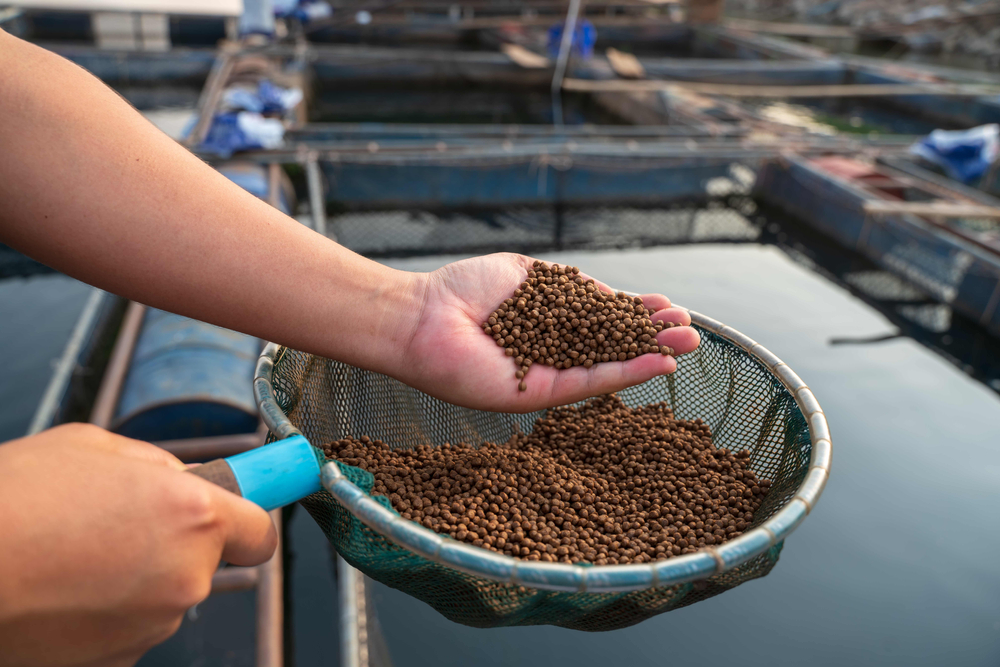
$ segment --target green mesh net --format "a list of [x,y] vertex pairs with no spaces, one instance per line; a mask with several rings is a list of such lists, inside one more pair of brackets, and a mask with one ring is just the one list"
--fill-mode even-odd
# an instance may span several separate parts
[[[324,491],[301,501],[344,559],[368,577],[420,599],[455,622],[479,628],[548,624],[585,631],[603,631],[626,627],[656,615],[712,597],[746,581],[766,575],[776,563],[783,543],[734,569],[697,582],[624,593],[574,593],[539,590],[473,576],[426,559],[395,544],[371,530]],[[632,407],[666,400],[679,419],[701,418],[711,426],[716,446],[751,451],[750,467],[759,477],[772,480],[771,490],[754,516],[753,527],[771,517],[789,501],[807,473],[811,451],[808,427],[792,396],[764,365],[725,339],[700,328],[703,343],[694,353],[681,357],[676,374],[657,378],[619,393],[624,402]],[[505,442],[516,427],[528,431],[542,412],[523,415],[476,411],[442,402],[386,376],[286,348],[275,365],[273,383],[279,405],[291,421],[315,445],[350,436],[370,435],[396,448],[411,448],[423,444]],[[368,494],[375,479],[369,472],[341,464],[341,471]],[[391,509],[385,496],[373,496],[376,501]]]

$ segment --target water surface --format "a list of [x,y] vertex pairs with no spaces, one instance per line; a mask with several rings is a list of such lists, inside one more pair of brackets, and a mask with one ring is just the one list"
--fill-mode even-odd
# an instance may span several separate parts
[[5,351],[4,378],[0,385],[0,443],[25,435],[34,413],[51,377],[54,363],[61,355],[92,288],[64,275],[51,274],[0,280],[0,347]]
[[[1000,397],[910,338],[898,338],[872,345],[830,346],[831,338],[876,336],[896,330],[886,318],[842,289],[799,265],[773,246],[708,246],[605,252],[552,253],[543,258],[575,265],[621,289],[667,292],[678,303],[713,316],[763,343],[795,369],[814,390],[828,417],[834,436],[833,476],[814,512],[787,541],[779,563],[770,575],[709,600],[612,633],[590,634],[548,627],[477,630],[451,623],[422,603],[376,583],[374,600],[396,666],[436,665],[558,665],[591,666],[653,664],[830,665],[985,666],[1000,663],[1000,574],[996,565],[1000,544],[996,509],[1000,504]],[[393,260],[393,266],[423,271],[444,263],[448,258]]]

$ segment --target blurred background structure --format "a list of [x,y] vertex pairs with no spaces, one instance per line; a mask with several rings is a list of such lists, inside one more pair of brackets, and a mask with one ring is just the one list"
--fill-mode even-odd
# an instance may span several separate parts
[[[774,574],[722,596],[615,633],[584,635],[554,628],[471,629],[453,624],[414,601],[365,578],[338,559],[300,507],[274,513],[284,539],[275,559],[257,568],[220,568],[210,599],[192,610],[178,635],[146,656],[140,665],[608,665],[689,661],[759,665],[992,665],[1000,661],[1000,585],[993,556],[1000,548],[994,509],[1000,499],[1000,179],[996,164],[1000,149],[1000,2],[811,0],[23,0],[0,8],[0,27],[73,60],[106,82],[158,126],[244,188],[349,249],[401,268],[426,271],[465,255],[511,250],[581,267],[617,288],[668,293],[675,301],[738,327],[788,361],[819,395],[835,434],[837,469],[815,518],[791,539]],[[0,245],[0,342],[19,351],[0,408],[0,436],[6,440],[65,421],[86,420],[160,445],[191,462],[258,447],[264,438],[249,385],[261,341],[117,299],[60,275]]]

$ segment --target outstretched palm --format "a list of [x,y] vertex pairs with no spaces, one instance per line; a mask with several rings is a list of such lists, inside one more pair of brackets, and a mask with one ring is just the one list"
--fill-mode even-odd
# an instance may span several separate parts
[[[415,331],[404,356],[411,364],[402,374],[405,382],[443,400],[478,409],[512,412],[526,412],[571,402],[621,389],[676,370],[674,357],[651,354],[643,355],[629,361],[597,364],[588,369],[581,366],[560,370],[539,364],[532,367],[526,377],[527,391],[519,392],[515,363],[482,328],[482,323],[526,278],[534,259],[517,254],[495,254],[452,263],[430,274],[423,308]],[[697,332],[685,326],[664,330],[657,335],[657,341],[682,354],[694,350],[700,341]],[[670,307],[670,301],[664,295],[642,296],[645,305],[654,312],[653,319],[689,325],[690,319],[685,310]]]

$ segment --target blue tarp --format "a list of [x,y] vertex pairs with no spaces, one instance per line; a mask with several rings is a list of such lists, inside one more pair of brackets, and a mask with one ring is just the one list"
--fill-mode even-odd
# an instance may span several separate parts
[[199,147],[203,151],[213,153],[225,158],[230,157],[233,153],[245,150],[280,147],[283,141],[284,125],[279,119],[267,118],[256,112],[228,112],[215,115],[205,139]]
[[[587,59],[593,55],[597,37],[597,31],[593,24],[587,19],[580,19],[577,23],[574,31],[571,48],[574,55]],[[562,39],[564,24],[560,23],[552,26],[548,32],[548,51],[553,58],[558,56]]]
[[284,89],[266,80],[259,82],[256,90],[241,86],[234,86],[226,90],[223,97],[222,112],[216,114],[204,141],[198,148],[227,158],[237,151],[265,148],[277,148],[283,144],[284,124],[280,118],[267,115],[281,116],[300,102],[302,98],[302,91],[296,88]]
[[273,0],[274,13],[276,17],[283,18],[293,17],[304,23],[314,20],[331,16],[333,12],[330,4],[323,0]]
[[989,124],[967,130],[955,131],[936,130],[910,147],[910,152],[942,167],[951,178],[967,184],[975,181],[983,175],[997,158],[1000,151],[1000,125]]

